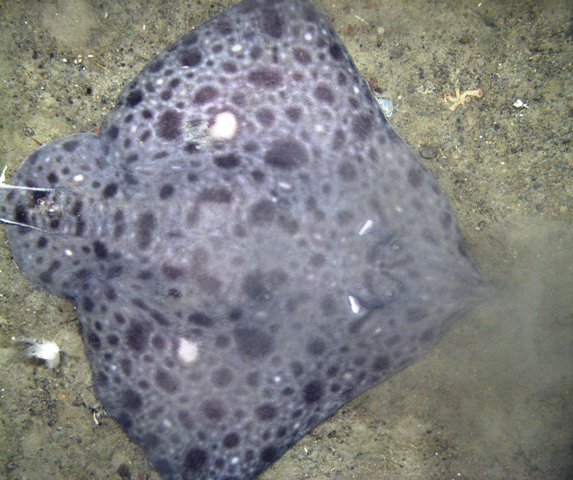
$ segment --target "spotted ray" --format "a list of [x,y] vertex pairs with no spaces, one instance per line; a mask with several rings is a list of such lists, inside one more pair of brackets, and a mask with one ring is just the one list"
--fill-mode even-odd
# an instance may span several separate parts
[[483,298],[491,289],[469,256],[447,200],[428,171],[393,130],[327,19],[307,0],[245,0],[183,36],[153,59],[120,95],[116,106],[106,117],[99,136],[83,133],[55,140],[33,152],[20,165],[10,186],[2,186],[0,208],[14,258],[25,275],[45,290],[75,301],[98,398],[131,438],[144,449],[152,465],[164,479],[252,479],[317,424],[355,396],[420,358],[446,331],[455,316]]

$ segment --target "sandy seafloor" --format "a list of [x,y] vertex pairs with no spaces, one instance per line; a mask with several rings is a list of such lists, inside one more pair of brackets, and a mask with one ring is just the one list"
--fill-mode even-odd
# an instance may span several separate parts
[[[328,16],[375,93],[394,101],[393,126],[421,156],[449,198],[480,269],[501,289],[501,299],[463,317],[425,358],[347,404],[286,453],[259,479],[444,479],[539,480],[573,479],[573,5],[571,1],[511,1],[317,0],[318,7]],[[0,6],[0,154],[9,178],[21,160],[41,143],[75,132],[95,132],[123,86],[143,67],[149,58],[187,30],[229,6],[234,1],[160,2],[89,0],[4,0]],[[37,289],[16,269],[2,230],[0,242],[0,477],[8,479],[158,479],[141,452],[110,417],[94,422],[92,407],[98,407],[73,305]],[[25,359],[9,338],[20,335],[54,340],[67,352],[57,372]],[[485,96],[452,113],[442,96],[458,87],[462,91],[481,87]]]

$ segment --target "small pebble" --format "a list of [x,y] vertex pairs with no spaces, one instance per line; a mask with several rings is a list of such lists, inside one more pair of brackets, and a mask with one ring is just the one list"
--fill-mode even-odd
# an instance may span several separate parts
[[438,150],[434,147],[430,146],[422,146],[419,153],[422,158],[427,160],[431,160],[436,158],[438,154]]
[[384,98],[377,98],[377,100],[383,112],[386,117],[390,117],[393,113],[393,103],[390,99]]

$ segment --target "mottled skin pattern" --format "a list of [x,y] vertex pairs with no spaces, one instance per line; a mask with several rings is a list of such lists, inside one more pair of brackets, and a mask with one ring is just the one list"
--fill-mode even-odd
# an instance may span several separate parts
[[52,191],[4,191],[0,209],[3,219],[20,224],[6,226],[13,257],[26,276],[51,293],[72,299],[76,304],[97,394],[107,411],[146,452],[151,463],[164,479],[250,479],[260,473],[314,426],[356,395],[420,358],[450,326],[453,317],[483,297],[491,288],[470,259],[448,203],[433,178],[390,126],[328,21],[307,0],[246,0],[185,35],[155,57],[121,94],[116,107],[105,119],[100,135],[78,134],[48,143],[26,158],[14,176],[13,184],[48,188]]

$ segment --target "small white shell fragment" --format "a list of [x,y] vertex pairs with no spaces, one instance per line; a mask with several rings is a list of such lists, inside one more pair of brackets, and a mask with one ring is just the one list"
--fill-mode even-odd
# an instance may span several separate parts
[[377,98],[377,100],[383,112],[386,117],[390,117],[393,113],[393,101],[387,98]]
[[528,108],[528,105],[524,103],[521,99],[517,99],[513,104],[514,107],[517,108]]
[[60,350],[56,343],[51,341],[46,341],[42,338],[39,343],[35,339],[31,338],[17,337],[19,338],[12,337],[12,341],[19,343],[23,343],[28,345],[25,350],[25,356],[28,358],[34,358],[43,360],[49,369],[54,369],[60,364]]

